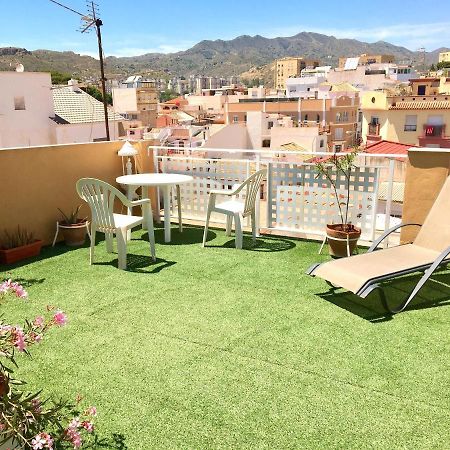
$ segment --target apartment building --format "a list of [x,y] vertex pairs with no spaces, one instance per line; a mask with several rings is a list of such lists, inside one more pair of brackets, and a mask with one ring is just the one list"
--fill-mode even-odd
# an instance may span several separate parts
[[287,78],[294,77],[300,77],[302,69],[310,68],[314,68],[319,66],[319,61],[311,59],[306,59],[302,57],[285,57],[276,61],[275,76],[275,87],[282,90],[286,89],[285,83]]
[[439,62],[450,62],[450,51],[445,51],[447,52],[440,52],[439,55]]
[[328,99],[290,99],[284,98],[248,99],[240,99],[238,103],[225,103],[225,114],[227,123],[246,124],[250,112],[260,111],[269,114],[276,114],[280,116],[287,116],[291,118],[295,127],[318,127],[320,131],[329,134],[328,144],[330,150],[340,151],[350,147],[359,142],[360,137],[358,133],[358,116],[359,96],[350,97],[342,95],[337,97]]
[[450,95],[429,95],[389,96],[384,92],[367,92],[362,95],[361,104],[361,111],[363,116],[362,125],[362,134],[363,142],[367,145],[383,140],[398,142],[411,145],[417,145],[421,147],[439,147],[450,148],[450,138],[447,127],[450,123]]
[[362,66],[366,65],[375,64],[394,63],[396,58],[392,55],[383,54],[373,55],[362,54],[357,57],[340,57],[339,60],[338,67],[342,69],[346,67],[349,63],[351,64],[355,61],[357,61],[357,65],[361,65]]
[[129,78],[120,88],[113,88],[112,92],[114,109],[119,113],[131,120],[139,121],[142,126],[149,127],[154,127],[156,123],[158,99],[158,93],[153,81],[145,80],[140,77],[133,77],[139,79],[128,82]]
[[433,95],[446,94],[450,94],[450,78],[442,77],[430,77],[426,78],[418,78],[410,80],[411,92],[413,96]]

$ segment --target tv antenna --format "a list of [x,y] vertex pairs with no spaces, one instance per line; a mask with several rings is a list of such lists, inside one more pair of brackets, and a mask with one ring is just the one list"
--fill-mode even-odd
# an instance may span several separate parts
[[84,14],[73,9],[55,0],[49,0],[52,2],[80,16],[82,22],[79,31],[82,33],[89,33],[95,26],[98,44],[98,50],[100,63],[101,81],[103,101],[105,122],[106,140],[110,142],[110,136],[108,118],[108,107],[106,95],[106,88],[105,84],[106,80],[104,72],[104,64],[102,44],[101,33],[101,27],[103,23],[99,17],[98,5],[93,1],[89,0],[86,2],[88,13]]

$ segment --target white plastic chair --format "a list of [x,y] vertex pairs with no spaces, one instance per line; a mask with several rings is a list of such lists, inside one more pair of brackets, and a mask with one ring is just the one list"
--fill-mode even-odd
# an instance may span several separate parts
[[[234,185],[232,190],[210,190],[207,213],[202,246],[205,246],[210,218],[212,212],[217,212],[227,215],[226,228],[226,235],[231,236],[232,221],[235,221],[236,249],[242,249],[243,240],[242,225],[243,219],[249,216],[251,217],[252,235],[253,241],[256,241],[256,225],[255,204],[262,180],[267,171],[264,169],[258,171],[249,177],[241,185]],[[221,195],[231,197],[231,199],[216,205],[216,199],[217,195]],[[241,193],[245,193],[245,200],[241,201],[236,198],[237,194]]]
[[[116,188],[105,182],[94,178],[82,178],[76,182],[76,188],[79,196],[89,204],[92,216],[91,227],[90,264],[93,263],[96,232],[101,232],[105,234],[107,250],[109,253],[113,252],[113,235],[115,234],[117,239],[118,259],[118,265],[119,269],[126,270],[127,242],[127,231],[140,224],[147,227],[149,237],[151,254],[153,261],[156,261],[154,232],[150,199],[144,199],[133,201],[127,199],[127,197]],[[135,206],[142,206],[143,217],[113,213],[114,203],[116,197],[128,208]]]

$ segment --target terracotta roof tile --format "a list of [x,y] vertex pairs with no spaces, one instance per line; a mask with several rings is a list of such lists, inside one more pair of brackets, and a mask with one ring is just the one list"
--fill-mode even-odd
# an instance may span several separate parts
[[412,110],[433,109],[450,109],[450,101],[445,101],[439,100],[441,101],[403,101],[397,102],[389,107],[390,110]]

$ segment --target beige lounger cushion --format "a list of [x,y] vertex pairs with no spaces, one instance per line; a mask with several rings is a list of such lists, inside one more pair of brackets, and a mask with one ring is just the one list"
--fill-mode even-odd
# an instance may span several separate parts
[[314,275],[355,293],[370,279],[417,267],[423,265],[430,264],[438,257],[439,251],[431,250],[412,244],[399,246],[390,248],[331,261],[323,264],[316,269]]

